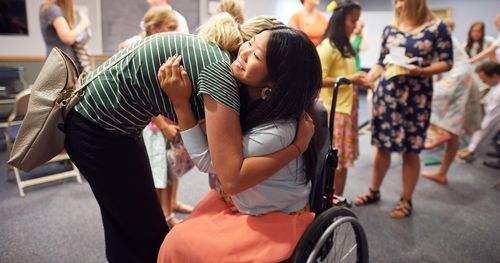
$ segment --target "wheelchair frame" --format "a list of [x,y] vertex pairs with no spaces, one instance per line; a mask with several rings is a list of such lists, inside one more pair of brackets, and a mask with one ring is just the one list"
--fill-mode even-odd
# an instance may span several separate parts
[[[349,254],[356,250],[356,262],[369,262],[368,242],[363,228],[352,211],[343,207],[333,207],[334,180],[331,175],[338,165],[338,150],[332,147],[332,140],[334,125],[334,117],[339,86],[345,84],[350,84],[351,81],[342,77],[338,77],[334,85],[334,93],[332,97],[332,105],[330,110],[329,133],[329,146],[318,178],[313,178],[310,199],[310,203],[311,211],[316,213],[316,217],[301,238],[291,258],[285,262],[323,262],[331,250],[336,251],[338,246],[343,245],[335,242],[338,236],[335,232],[343,226],[351,230],[345,230],[344,243],[348,231],[353,234],[355,243],[353,247],[348,250],[349,253],[345,256],[340,258],[339,262],[343,262]],[[337,255],[335,254],[334,261]],[[332,262],[328,260],[325,262]]]

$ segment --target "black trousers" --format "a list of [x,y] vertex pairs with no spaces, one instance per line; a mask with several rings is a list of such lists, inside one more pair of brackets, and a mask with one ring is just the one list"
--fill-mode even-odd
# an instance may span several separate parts
[[101,211],[105,235],[106,255],[109,262],[156,262],[158,252],[166,234],[169,230],[155,191],[150,165],[142,137],[135,138],[114,134],[101,128],[73,110],[68,116],[65,126],[66,133],[65,146],[68,153],[74,163],[88,182],[100,207]]

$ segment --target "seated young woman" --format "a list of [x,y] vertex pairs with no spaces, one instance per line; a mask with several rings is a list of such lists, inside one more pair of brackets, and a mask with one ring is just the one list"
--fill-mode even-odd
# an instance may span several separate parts
[[[231,65],[233,76],[245,85],[241,88],[241,129],[243,137],[239,144],[245,160],[254,160],[246,168],[253,171],[260,169],[264,173],[272,172],[272,176],[265,178],[257,173],[247,176],[232,175],[220,172],[228,160],[221,159],[221,152],[227,151],[228,146],[220,136],[214,141],[211,131],[218,122],[213,119],[206,123],[208,141],[198,124],[189,104],[192,87],[187,74],[180,66],[180,58],[169,59],[160,70],[158,78],[162,88],[171,100],[178,118],[181,135],[194,162],[206,171],[212,162],[218,181],[217,187],[206,195],[187,219],[172,229],[165,239],[159,253],[158,262],[200,262],[208,258],[216,258],[221,262],[278,262],[290,257],[298,241],[315,216],[306,209],[311,186],[309,180],[314,173],[315,151],[306,145],[314,134],[314,124],[307,113],[312,107],[321,85],[321,66],[314,46],[302,32],[280,25],[263,31],[241,46],[235,61]],[[287,150],[295,151],[296,158],[274,172],[273,164],[277,159],[266,155]],[[211,118],[211,109],[205,97],[206,117]],[[237,130],[228,132],[241,132]]]

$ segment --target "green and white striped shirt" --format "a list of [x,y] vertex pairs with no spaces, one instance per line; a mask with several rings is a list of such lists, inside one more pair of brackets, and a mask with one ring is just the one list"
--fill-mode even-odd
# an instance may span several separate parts
[[[132,136],[138,136],[142,130],[150,121],[151,117],[160,114],[176,121],[175,113],[168,97],[162,92],[157,77],[159,67],[170,57],[176,54],[182,55],[182,63],[188,74],[194,86],[193,94],[190,100],[193,111],[198,120],[204,118],[204,108],[201,94],[207,94],[220,103],[239,113],[240,104],[239,97],[239,85],[232,75],[229,53],[195,35],[176,33],[162,33],[156,34],[136,43],[116,54],[87,76],[87,80],[97,75],[97,77],[86,86],[84,96],[80,102],[74,107],[77,112],[106,130]],[[105,67],[117,61],[117,63],[105,71]],[[127,55],[127,50],[139,47]]]

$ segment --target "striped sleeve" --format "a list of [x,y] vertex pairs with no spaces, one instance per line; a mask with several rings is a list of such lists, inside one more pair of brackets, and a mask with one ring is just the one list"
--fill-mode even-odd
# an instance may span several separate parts
[[240,107],[239,92],[239,85],[232,75],[230,64],[226,61],[218,61],[208,66],[200,73],[197,86],[199,87],[198,95],[206,94],[219,103],[229,108],[239,114]]

